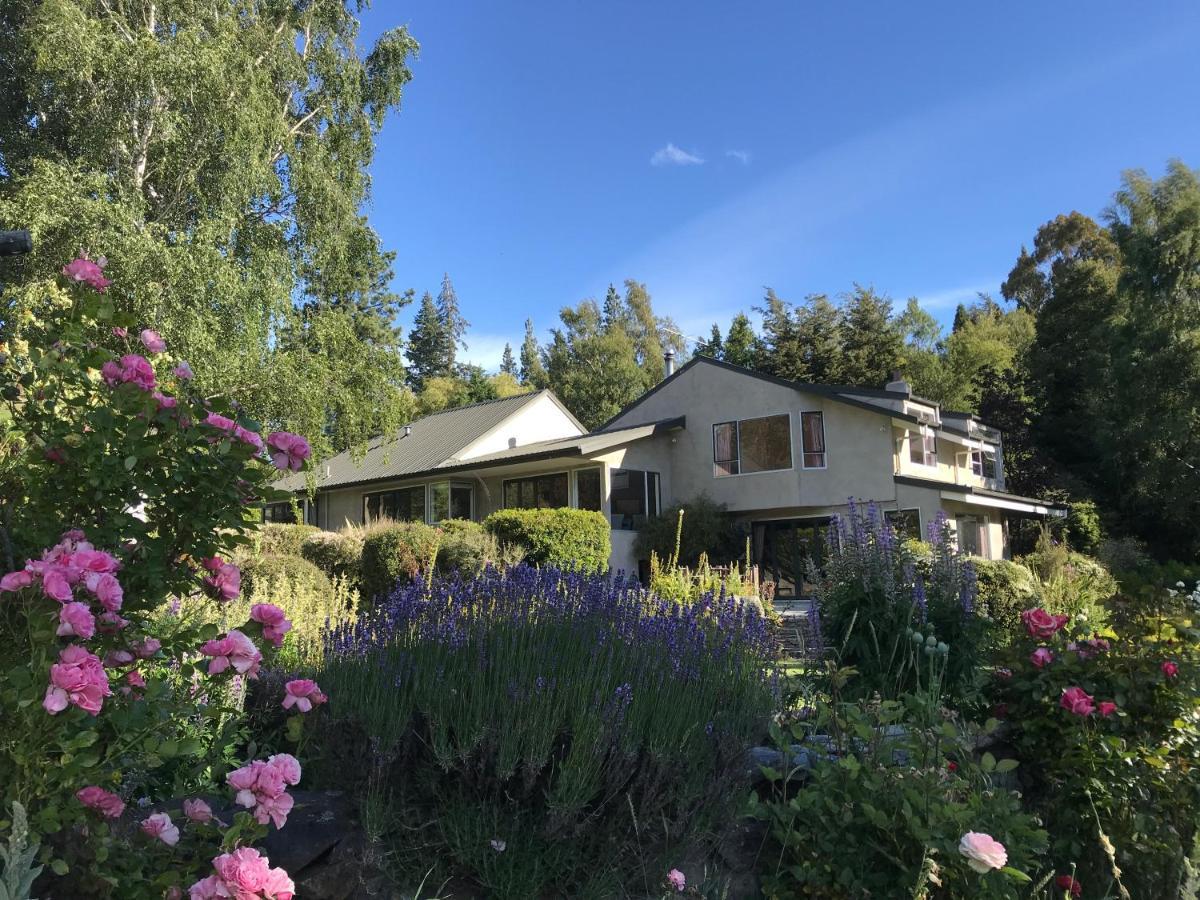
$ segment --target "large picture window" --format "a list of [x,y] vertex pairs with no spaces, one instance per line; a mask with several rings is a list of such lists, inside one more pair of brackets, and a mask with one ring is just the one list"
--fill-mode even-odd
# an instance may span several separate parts
[[370,521],[382,519],[390,519],[398,521],[426,521],[426,490],[424,485],[409,487],[366,495],[364,499],[366,520]]
[[569,507],[570,503],[567,472],[505,480],[503,488],[505,508],[523,508],[528,509]]
[[659,473],[632,469],[616,469],[611,472],[610,515],[612,527],[619,530],[638,530],[648,517],[658,516],[660,506],[660,482]]
[[790,427],[789,414],[771,416],[720,423],[713,425],[714,477],[787,469],[792,466]]
[[431,522],[439,522],[449,519],[457,519],[468,520],[472,519],[473,489],[469,483],[441,482],[430,485]]
[[265,505],[263,509],[263,521],[269,523],[295,523],[295,517],[294,508],[290,502],[279,502]]
[[827,462],[825,438],[823,424],[823,413],[818,411],[807,411],[801,413],[803,464],[803,468],[825,468]]
[[898,535],[919,541],[923,539],[921,524],[920,510],[916,508],[889,510],[884,512],[885,519]]
[[575,472],[576,488],[576,504],[579,509],[599,512],[602,508],[603,493],[602,486],[602,472],[600,468],[579,469]]

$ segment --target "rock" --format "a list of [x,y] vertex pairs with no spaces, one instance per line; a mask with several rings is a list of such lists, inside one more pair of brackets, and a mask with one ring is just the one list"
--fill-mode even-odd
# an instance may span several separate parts
[[295,803],[283,830],[272,830],[263,842],[263,848],[274,865],[281,866],[295,877],[331,852],[335,847],[357,830],[352,807],[344,793],[340,791],[291,791]]

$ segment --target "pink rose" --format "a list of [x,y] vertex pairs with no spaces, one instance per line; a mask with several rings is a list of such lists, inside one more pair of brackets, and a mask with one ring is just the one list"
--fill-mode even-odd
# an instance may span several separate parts
[[174,846],[179,843],[180,835],[178,827],[173,824],[169,816],[165,813],[156,813],[141,821],[141,830],[150,837],[160,840],[168,846]]
[[135,658],[131,652],[124,650],[112,650],[107,653],[104,658],[103,665],[108,668],[120,668],[133,662]]
[[235,422],[227,417],[214,413],[210,412],[205,419],[204,424],[220,430],[232,433],[237,426]]
[[295,889],[293,882],[282,868],[270,868],[268,859],[252,848],[241,848],[219,856],[212,861],[215,873],[193,884],[190,889],[190,900],[225,900],[230,897],[239,900],[292,900]]
[[198,824],[204,824],[213,820],[213,814],[210,806],[203,799],[188,799],[183,802],[183,812],[187,819]]
[[1110,717],[1118,708],[1116,703],[1111,701],[1100,701],[1097,706],[1100,715],[1104,717]]
[[118,614],[114,612],[106,612],[101,614],[98,620],[99,624],[99,632],[106,634],[115,634],[127,627],[131,624],[129,620],[122,617]]
[[84,257],[79,257],[62,268],[62,274],[77,283],[84,283],[99,293],[103,293],[111,283],[111,279],[106,279],[103,275],[103,269],[108,261],[103,257],[94,262]]
[[77,602],[71,602],[63,605],[59,611],[59,626],[55,634],[61,637],[75,636],[87,641],[94,636],[96,628],[96,620],[86,604]]
[[107,677],[100,659],[78,645],[71,645],[60,651],[60,662],[51,666],[50,679],[42,705],[49,714],[54,715],[66,709],[68,705],[75,705],[94,716],[100,711],[104,698],[112,694]]
[[683,873],[677,869],[671,869],[668,873],[666,879],[670,887],[677,892],[681,893],[685,890],[686,884],[686,879]]
[[278,648],[282,645],[285,634],[292,629],[292,624],[280,608],[272,604],[256,604],[251,607],[250,619],[261,624],[263,628],[263,637]]
[[124,689],[127,693],[131,689],[144,689],[146,685],[144,677],[136,670],[131,670],[125,675],[125,680],[128,687]]
[[128,335],[128,330],[126,327],[116,326],[111,329],[113,335],[119,338],[126,338]]
[[308,679],[296,679],[287,682],[285,686],[285,695],[282,702],[282,708],[289,709],[294,705],[300,713],[307,713],[315,706],[325,703],[327,698],[321,691],[316,682]]
[[1179,671],[1178,666],[1175,662],[1169,660],[1163,662],[1160,667],[1163,674],[1169,679],[1177,677]]
[[214,557],[204,562],[204,567],[214,573],[204,579],[204,584],[211,590],[218,600],[225,601],[235,599],[240,593],[241,576],[239,568],[235,565],[221,561],[219,557]]
[[239,805],[252,810],[255,819],[260,825],[272,821],[278,829],[283,827],[294,803],[293,798],[286,794],[286,785],[296,785],[300,779],[300,767],[295,758],[287,754],[271,756],[267,761],[255,761],[227,775],[227,783],[236,791],[235,802]]
[[0,578],[0,591],[9,592],[14,592],[30,586],[33,582],[34,578],[33,573],[27,570],[22,570],[9,573]]
[[238,440],[254,447],[259,451],[264,450],[264,445],[263,440],[258,433],[236,424],[232,435]]
[[43,592],[49,597],[60,602],[67,602],[72,600],[73,596],[67,570],[62,566],[53,565],[46,568],[43,573],[42,582]]
[[187,362],[181,362],[173,369],[173,373],[178,378],[182,380],[189,380],[194,378],[194,373]]
[[147,637],[134,644],[133,648],[134,652],[139,658],[146,659],[157,653],[161,648],[161,641],[155,638]]
[[1060,699],[1060,706],[1072,714],[1083,717],[1090,715],[1094,710],[1093,698],[1080,688],[1076,686],[1064,690]]
[[125,804],[117,795],[97,786],[87,786],[76,792],[76,796],[83,805],[99,812],[105,817],[114,819],[119,817],[124,810]]
[[286,783],[293,786],[297,785],[301,779],[301,767],[299,761],[293,756],[289,754],[275,754],[268,758],[267,765],[277,771]]
[[81,570],[85,576],[89,573],[100,574],[110,574],[116,572],[120,567],[119,561],[109,553],[89,548],[77,550],[71,554],[70,563]]
[[166,343],[158,332],[148,328],[141,331],[139,337],[142,344],[150,353],[163,353],[166,349]]
[[982,874],[994,869],[1003,868],[1007,863],[1007,852],[1003,845],[987,834],[975,832],[968,832],[960,839],[959,850],[960,854],[966,858],[968,866],[976,872]]
[[1046,647],[1039,647],[1030,655],[1030,661],[1035,667],[1040,669],[1053,662],[1054,658],[1054,654]]
[[116,361],[109,360],[102,365],[100,370],[102,378],[107,385],[111,386],[115,386],[121,383],[121,377],[122,371],[120,366]]
[[116,577],[110,574],[101,574],[89,584],[89,588],[106,611],[114,613],[121,609],[123,601],[123,590]]
[[1069,617],[1065,615],[1051,615],[1041,608],[1025,610],[1020,616],[1030,637],[1041,640],[1048,640],[1065,625]]
[[155,373],[152,365],[142,356],[135,354],[127,354],[122,356],[119,362],[109,361],[103,364],[101,368],[101,374],[104,381],[111,386],[126,383],[131,383],[143,390],[149,391],[154,388],[156,381]]
[[173,409],[177,407],[177,402],[176,398],[163,394],[158,391],[154,391],[151,396],[155,401],[159,411],[166,409]]
[[207,670],[210,675],[216,675],[231,667],[239,674],[256,677],[262,656],[250,638],[238,630],[232,630],[222,638],[206,642],[200,649],[201,654],[212,657]]
[[311,447],[303,437],[287,432],[272,432],[267,439],[267,443],[273,464],[280,469],[300,470],[305,462],[311,455]]

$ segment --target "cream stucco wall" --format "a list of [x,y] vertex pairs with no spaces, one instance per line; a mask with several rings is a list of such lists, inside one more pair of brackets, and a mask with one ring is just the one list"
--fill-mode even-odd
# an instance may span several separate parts
[[1002,469],[1002,448],[997,444],[986,445],[997,452],[997,479],[986,479],[973,473],[970,467],[969,448],[941,434],[937,439],[937,466],[933,467],[912,461],[910,448],[913,441],[921,441],[915,424],[911,429],[893,426],[892,435],[894,449],[893,466],[897,474],[921,478],[934,479],[964,485],[969,485],[998,490],[1003,490]]
[[517,446],[522,446],[543,441],[576,436],[584,432],[547,392],[541,394],[491,430],[473,441],[458,454],[456,459],[465,460]]

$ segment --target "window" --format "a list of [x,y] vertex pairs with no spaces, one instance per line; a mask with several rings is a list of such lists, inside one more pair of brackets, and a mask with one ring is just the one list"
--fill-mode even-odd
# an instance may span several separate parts
[[389,519],[400,521],[425,521],[426,503],[426,490],[424,484],[405,488],[366,495],[364,499],[366,520]]
[[304,509],[306,524],[313,526],[319,526],[319,509],[320,497],[318,496],[304,502]]
[[909,431],[909,443],[910,461],[916,464],[932,467],[937,467],[937,447],[936,436],[932,429],[922,428],[919,432]]
[[888,510],[884,514],[886,520],[898,535],[916,540],[922,540],[921,522],[919,509],[912,508],[910,509]]
[[580,509],[600,512],[602,508],[602,471],[598,468],[590,468],[575,471],[576,489],[576,506]]
[[826,449],[823,425],[823,413],[818,411],[801,412],[803,463],[803,468],[826,468]]
[[[786,414],[714,424],[713,429],[714,477],[786,469],[792,467],[790,428],[790,417]],[[822,440],[821,450],[822,456],[824,451]]]
[[295,523],[295,515],[294,510],[290,502],[269,503],[263,507],[263,521],[269,523]]
[[659,473],[628,469],[616,469],[611,472],[610,517],[612,527],[619,530],[638,530],[646,518],[658,515],[660,504],[660,484]]
[[560,508],[569,506],[568,475],[566,472],[506,480],[503,486],[505,508]]
[[996,475],[996,450],[986,449],[971,451],[971,470],[976,475],[988,479],[994,479]]
[[956,521],[956,526],[959,550],[965,554],[987,558],[989,554],[988,525],[988,517],[964,516],[957,516]]
[[468,520],[472,519],[473,488],[470,484],[447,482],[430,484],[431,522],[439,522],[449,519],[459,519]]

